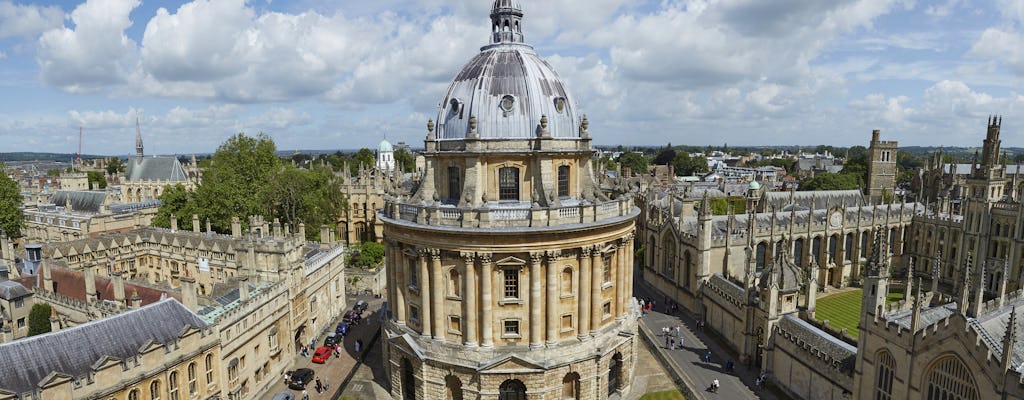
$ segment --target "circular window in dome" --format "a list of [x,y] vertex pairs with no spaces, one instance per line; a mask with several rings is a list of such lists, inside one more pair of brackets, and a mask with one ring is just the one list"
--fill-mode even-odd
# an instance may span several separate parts
[[555,108],[558,113],[563,113],[565,108],[565,99],[561,97],[559,97],[554,99],[554,104]]
[[511,112],[514,105],[515,100],[513,96],[509,95],[505,95],[500,102],[500,107],[503,111],[507,112]]

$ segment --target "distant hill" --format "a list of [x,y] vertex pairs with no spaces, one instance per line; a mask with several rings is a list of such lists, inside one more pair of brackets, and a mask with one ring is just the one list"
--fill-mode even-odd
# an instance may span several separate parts
[[[8,153],[0,153],[0,161],[65,161],[69,161],[75,158],[76,154],[66,153],[49,153],[27,152],[12,152]],[[104,156],[92,155],[83,155],[83,159],[104,158]]]

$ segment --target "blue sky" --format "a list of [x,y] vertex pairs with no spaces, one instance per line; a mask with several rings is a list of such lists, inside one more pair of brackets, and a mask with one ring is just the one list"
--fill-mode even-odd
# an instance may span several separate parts
[[[0,0],[0,151],[76,152],[79,126],[85,128],[83,153],[126,154],[133,152],[136,115],[140,120],[148,154],[209,152],[234,132],[269,133],[282,150],[372,147],[384,137],[419,147],[450,80],[488,39],[490,0],[274,0],[141,1],[137,0],[38,1]],[[873,128],[904,145],[980,146],[988,114],[1004,114],[1003,146],[1024,146],[1024,2],[1017,0],[772,0],[523,0],[525,36],[568,82],[582,110],[589,115],[591,133],[598,145],[658,145],[666,143],[700,145],[865,145]]]

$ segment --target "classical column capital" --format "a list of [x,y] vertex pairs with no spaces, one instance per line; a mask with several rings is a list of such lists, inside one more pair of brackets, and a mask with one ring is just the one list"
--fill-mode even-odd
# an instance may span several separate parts
[[540,263],[545,254],[544,252],[540,251],[536,251],[534,252],[530,252],[530,256],[532,264],[536,265]]
[[561,251],[559,250],[550,250],[545,252],[545,255],[548,261],[551,262],[557,261],[561,256]]
[[592,252],[594,248],[593,246],[585,246],[581,248],[580,249],[580,256],[583,257],[590,257]]
[[467,266],[471,266],[475,264],[474,263],[476,258],[476,253],[472,252],[460,252],[460,256],[464,259],[464,261]]
[[484,265],[488,265],[492,264],[492,253],[483,252],[479,252],[477,254],[477,258],[482,262],[480,263]]

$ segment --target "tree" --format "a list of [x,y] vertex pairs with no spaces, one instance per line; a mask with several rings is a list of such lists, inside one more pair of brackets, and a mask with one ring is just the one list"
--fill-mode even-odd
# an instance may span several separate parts
[[157,227],[170,228],[170,221],[173,214],[178,220],[178,227],[185,230],[192,230],[192,222],[191,215],[198,214],[194,194],[190,192],[181,184],[166,186],[159,198],[163,204],[158,209],[150,224]]
[[654,160],[654,165],[667,165],[673,163],[673,161],[677,156],[677,152],[671,147],[671,143],[668,146],[657,154]]
[[112,176],[125,171],[125,165],[119,157],[113,157],[108,160],[106,170],[107,174]]
[[32,307],[29,314],[29,328],[28,337],[50,332],[51,330],[50,318],[52,314],[52,306],[46,303],[35,303]]
[[857,189],[861,186],[863,181],[859,179],[859,175],[846,173],[822,173],[815,177],[801,182],[800,189],[805,190],[852,190]]
[[209,219],[216,231],[225,232],[230,231],[231,217],[239,217],[242,221],[243,228],[247,228],[248,222],[245,217],[252,215],[269,216],[268,185],[272,173],[278,169],[282,162],[275,154],[276,146],[268,136],[262,133],[253,138],[240,133],[229,139],[219,147],[213,156],[210,166],[204,171],[203,184],[198,187],[195,195],[201,219]]
[[105,189],[107,185],[106,179],[103,173],[99,171],[87,171],[88,182],[88,186],[89,190],[101,189]]
[[[0,173],[0,231],[3,231],[9,237],[20,237],[23,224],[22,197],[16,182],[4,173]],[[0,172],[5,171],[3,163],[0,163]]]
[[396,169],[403,172],[414,172],[416,167],[416,162],[414,157],[406,150],[403,148],[394,152],[394,156],[396,164]]
[[384,259],[384,246],[375,242],[366,242],[354,248],[354,256],[350,258],[351,262],[353,266],[365,269],[372,268],[378,265]]
[[350,170],[351,176],[357,176],[359,171],[360,167],[367,168],[371,168],[376,165],[376,156],[373,151],[366,148],[362,148],[353,156],[349,166]]
[[[347,203],[339,194],[341,190],[340,182],[329,166],[314,166],[310,171],[302,171],[291,165],[282,165],[269,180],[269,199],[272,205],[272,215],[293,226],[303,223],[313,227],[324,225],[333,225],[343,213]],[[306,229],[307,239],[315,240],[319,238],[320,229]]]
[[623,169],[630,168],[634,174],[646,174],[649,164],[649,160],[643,153],[629,152],[621,155],[618,161]]
[[704,155],[693,157],[688,153],[684,152],[679,152],[673,161],[674,169],[677,176],[688,176],[709,171],[708,170],[707,159]]

